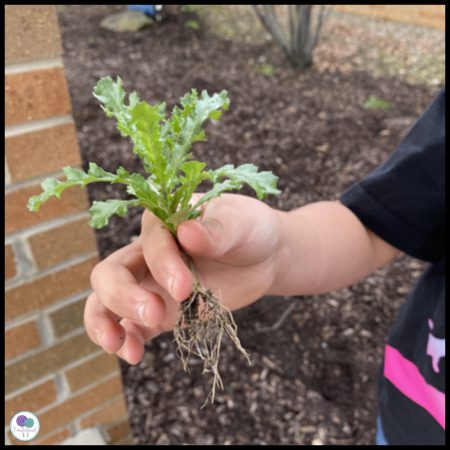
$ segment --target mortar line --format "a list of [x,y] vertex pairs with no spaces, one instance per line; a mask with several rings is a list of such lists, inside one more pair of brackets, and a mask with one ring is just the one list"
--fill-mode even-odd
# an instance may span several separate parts
[[61,169],[57,171],[41,175],[25,180],[13,183],[5,187],[5,194],[13,192],[18,191],[23,188],[34,187],[43,182],[47,178],[52,177],[56,177],[56,178],[65,176]]
[[[63,368],[58,372],[46,375],[40,378],[5,395],[5,400],[7,401],[16,396],[22,394],[27,391],[36,387],[41,384],[46,382],[52,379],[56,382],[56,374],[62,373],[60,374],[63,376],[65,375],[60,371],[62,370],[66,371],[97,357],[105,353],[100,347],[99,350],[92,353],[84,356],[70,363]],[[58,401],[57,401],[48,406],[55,405]],[[42,409],[48,409],[47,407]],[[90,384],[94,385],[95,383]]]
[[41,232],[44,232],[50,229],[59,227],[59,226],[73,222],[81,219],[91,217],[87,210],[72,214],[42,222],[37,224],[15,232],[5,236],[5,244],[11,244],[17,239],[22,238],[27,238]]
[[57,397],[60,401],[64,401],[68,398],[70,397],[70,389],[66,378],[63,373],[59,372],[57,372],[55,378],[55,383],[57,388],[57,392],[58,396]]
[[44,308],[27,313],[9,321],[5,325],[5,331],[6,331],[31,320],[35,320],[41,314],[47,314],[49,315],[57,310],[67,306],[80,300],[84,297],[88,297],[92,293],[92,289],[87,289],[79,293],[73,294]]
[[29,121],[29,122],[12,125],[5,126],[5,138],[12,137],[18,135],[42,130],[60,125],[67,124],[75,124],[75,123],[71,114],[64,114],[66,115],[54,116],[49,118],[37,120]]
[[5,156],[5,187],[11,184],[11,176],[6,159],[6,154]]
[[5,392],[5,401],[7,401],[26,392],[27,391],[32,389],[52,379],[54,379],[54,374],[49,374],[37,380],[33,381],[28,384],[17,389],[7,394]]
[[65,260],[61,262],[43,270],[39,272],[31,274],[29,277],[24,277],[16,281],[11,281],[11,284],[8,283],[7,290],[11,290],[16,288],[21,285],[31,283],[54,273],[55,274],[61,271],[87,261],[95,256],[99,256],[97,250],[93,251],[87,252],[70,259],[71,260]]
[[40,70],[58,67],[64,68],[63,59],[60,55],[60,57],[50,58],[20,62],[11,63],[5,65],[5,75],[13,74],[31,71]]
[[80,336],[86,333],[84,329],[80,327],[60,337],[55,339],[51,346],[46,347],[42,345],[35,349],[29,351],[24,354],[16,356],[17,357],[12,358],[5,363],[5,368],[8,368],[14,365],[32,357],[36,355],[52,348],[69,340]]
[[33,256],[27,240],[23,238],[19,238],[12,243],[16,255],[19,268],[19,277],[16,282],[21,279],[26,278],[37,271],[36,263]]
[[55,340],[54,332],[49,316],[41,313],[38,316],[36,321],[38,330],[42,339],[42,345],[44,348],[52,346]]
[[[46,412],[63,403],[69,401],[73,398],[83,394],[87,392],[91,389],[97,385],[105,382],[109,380],[114,378],[115,374],[108,374],[108,375],[100,379],[95,382],[90,384],[75,392],[71,392],[69,396],[63,400],[58,400],[46,406],[40,410],[40,414],[45,414]],[[88,414],[89,412],[94,411],[98,407],[95,407],[83,414]],[[116,395],[113,399],[114,401],[119,395],[123,395],[123,392]],[[81,415],[76,417],[77,419],[83,416]],[[100,405],[98,408],[100,408],[104,405]]]

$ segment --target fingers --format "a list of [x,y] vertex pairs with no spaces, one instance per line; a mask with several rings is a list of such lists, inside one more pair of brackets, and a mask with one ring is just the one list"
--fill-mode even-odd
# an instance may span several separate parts
[[161,327],[149,328],[138,324],[128,319],[121,319],[104,306],[95,293],[92,293],[88,298],[85,306],[84,321],[89,338],[109,354],[115,353],[130,364],[136,364],[140,362],[145,352],[145,342],[156,337],[164,331]]
[[124,343],[126,333],[124,329],[118,322],[120,318],[106,308],[94,292],[87,299],[84,311],[84,322],[87,333],[90,339],[95,343],[100,346],[108,353],[114,353],[118,351]]
[[209,202],[200,220],[190,220],[181,223],[178,228],[178,239],[183,248],[192,256],[199,256],[214,259],[220,258],[239,247],[245,241],[248,229],[247,222],[244,217],[248,213],[240,208],[237,197],[232,199],[228,196],[223,196],[223,198],[215,199]]
[[164,331],[161,327],[149,328],[145,327],[127,319],[123,319],[120,324],[126,331],[126,339],[123,345],[117,353],[117,355],[126,361],[130,364],[137,364],[141,361],[145,351],[145,342],[156,337]]
[[165,307],[163,299],[158,295],[137,284],[147,271],[143,255],[138,246],[134,244],[123,248],[95,266],[91,274],[91,283],[94,291],[105,308],[115,314],[115,316],[131,319],[141,323],[151,328],[156,326],[163,320],[165,313]]
[[142,222],[142,229],[140,239],[144,257],[148,268],[157,283],[167,291],[176,301],[181,301],[187,298],[192,291],[193,277],[183,258],[175,239],[161,221],[151,214],[143,213],[148,216]]

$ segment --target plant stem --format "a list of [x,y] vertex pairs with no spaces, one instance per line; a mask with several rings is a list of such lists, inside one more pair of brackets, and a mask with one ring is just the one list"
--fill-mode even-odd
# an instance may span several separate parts
[[191,271],[193,275],[194,279],[193,287],[193,291],[197,290],[201,285],[200,279],[199,278],[198,273],[195,267],[193,260],[188,254],[184,253],[184,254],[186,257],[189,268]]
[[188,372],[188,358],[192,354],[200,358],[203,362],[203,373],[211,372],[213,376],[212,388],[205,401],[203,407],[209,402],[214,402],[217,387],[224,388],[218,367],[222,339],[224,335],[228,336],[237,348],[246,358],[249,364],[251,363],[248,353],[241,345],[237,335],[237,327],[230,310],[215,296],[211,290],[204,287],[201,283],[192,258],[184,252],[182,253],[194,277],[193,290],[189,298],[181,303],[179,316],[174,331],[174,338],[178,346],[178,354],[184,370]]

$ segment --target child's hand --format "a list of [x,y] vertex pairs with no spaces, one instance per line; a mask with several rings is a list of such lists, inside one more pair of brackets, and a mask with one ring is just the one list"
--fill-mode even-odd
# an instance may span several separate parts
[[[95,267],[91,276],[93,291],[86,303],[84,318],[87,333],[91,339],[109,353],[116,353],[131,364],[136,364],[141,360],[144,352],[144,343],[165,331],[172,330],[178,317],[179,302],[187,298],[192,290],[193,277],[172,235],[153,214],[145,211],[143,215],[141,236],[135,242],[115,252]],[[279,221],[276,212],[259,200],[236,194],[225,194],[207,204],[201,219],[184,222],[178,227],[178,239],[181,246],[193,258],[196,269],[203,284],[213,290],[227,307],[234,310],[250,304],[268,292],[276,275],[279,240]]]

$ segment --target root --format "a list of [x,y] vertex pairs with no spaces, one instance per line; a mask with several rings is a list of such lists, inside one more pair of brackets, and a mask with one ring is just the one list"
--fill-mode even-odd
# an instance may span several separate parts
[[178,346],[177,353],[181,361],[184,370],[189,372],[188,361],[191,355],[195,355],[203,361],[203,373],[213,373],[212,387],[202,407],[202,408],[209,402],[214,402],[217,387],[223,389],[223,384],[218,367],[222,337],[227,334],[237,348],[246,358],[249,364],[251,363],[248,353],[241,345],[237,335],[237,326],[229,309],[223,305],[210,289],[203,287],[199,280],[191,259],[188,257],[189,264],[194,276],[194,289],[189,298],[180,304],[180,314],[174,329],[174,338]]

